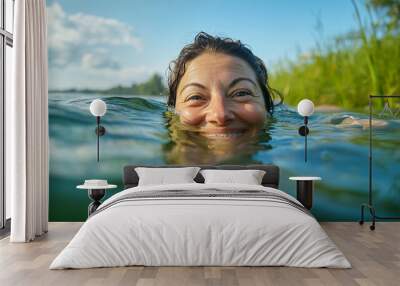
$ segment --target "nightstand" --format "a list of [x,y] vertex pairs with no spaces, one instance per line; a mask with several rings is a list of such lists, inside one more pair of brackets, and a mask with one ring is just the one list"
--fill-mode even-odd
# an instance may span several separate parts
[[321,177],[308,177],[305,176],[301,177],[290,177],[289,179],[297,182],[297,200],[303,204],[303,206],[310,210],[312,208],[313,202],[313,182],[316,181],[321,180]]
[[88,216],[90,216],[99,207],[101,203],[100,200],[104,197],[105,193],[106,190],[115,188],[118,186],[116,185],[111,185],[107,183],[107,180],[99,180],[95,179],[97,180],[85,180],[85,183],[76,187],[78,189],[85,189],[89,192],[88,193],[89,198],[93,201],[89,204],[88,209]]

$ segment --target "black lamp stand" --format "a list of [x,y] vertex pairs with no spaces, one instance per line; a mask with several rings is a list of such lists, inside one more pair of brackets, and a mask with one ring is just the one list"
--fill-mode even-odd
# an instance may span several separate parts
[[304,116],[304,125],[300,127],[298,131],[301,136],[304,136],[305,140],[305,147],[304,154],[305,162],[307,162],[307,136],[309,133],[309,128],[307,127],[308,121],[308,116]]
[[89,198],[93,201],[89,204],[88,209],[88,216],[89,216],[94,212],[95,212],[100,205],[101,204],[100,200],[104,197],[105,193],[105,189],[90,189],[88,190],[88,194]]
[[102,126],[100,124],[100,116],[97,116],[96,118],[97,124],[97,128],[96,126],[95,132],[97,136],[97,162],[99,162],[99,152],[100,146],[99,141],[99,137],[104,135],[106,131],[106,129]]
[[372,142],[372,100],[376,98],[400,98],[400,95],[384,96],[386,95],[379,96],[369,95],[369,180],[368,199],[368,203],[363,203],[361,206],[361,218],[359,222],[361,226],[364,222],[364,208],[370,209],[370,214],[372,218],[372,224],[370,227],[371,231],[375,229],[375,225],[376,219],[396,220],[400,219],[400,217],[386,217],[378,216],[374,207],[372,197],[372,151],[373,147]]

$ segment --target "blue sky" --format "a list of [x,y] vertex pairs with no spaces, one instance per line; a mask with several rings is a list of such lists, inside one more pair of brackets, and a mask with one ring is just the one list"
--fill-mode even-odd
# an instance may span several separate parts
[[[205,31],[211,34],[225,36],[240,40],[250,46],[253,52],[264,60],[270,70],[275,63],[284,58],[294,59],[299,52],[305,53],[315,46],[316,40],[327,40],[357,28],[354,12],[351,0],[304,0],[300,1],[290,0],[239,1],[227,0],[186,1],[180,0],[169,1],[143,0],[51,0],[47,2],[48,12],[50,89],[75,87],[82,88],[105,88],[118,84],[129,84],[146,80],[154,71],[164,75],[170,61],[175,58],[183,46],[192,41],[197,32]],[[357,1],[362,7],[362,0]]]

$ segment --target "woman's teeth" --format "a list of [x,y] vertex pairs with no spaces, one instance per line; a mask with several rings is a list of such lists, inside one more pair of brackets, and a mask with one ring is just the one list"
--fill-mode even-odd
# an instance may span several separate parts
[[235,138],[240,136],[244,133],[242,132],[233,132],[229,133],[204,133],[205,136],[211,138]]

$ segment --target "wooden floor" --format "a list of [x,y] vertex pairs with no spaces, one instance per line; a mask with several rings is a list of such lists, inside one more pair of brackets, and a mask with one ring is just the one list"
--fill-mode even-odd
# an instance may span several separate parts
[[49,265],[54,258],[59,253],[80,227],[82,223],[50,223],[49,233],[43,237],[31,243],[23,244],[10,244],[8,237],[0,241],[0,285],[5,286],[30,285],[66,285],[70,286],[81,285],[138,285],[142,286],[159,285],[175,286],[182,285],[225,285],[229,286],[240,285],[347,285],[400,285],[400,222],[378,223],[375,232],[369,230],[368,225],[360,226],[356,223],[322,223],[323,227],[349,260],[354,268],[348,270],[338,269],[314,269],[279,267],[130,267],[75,270],[48,270]]

